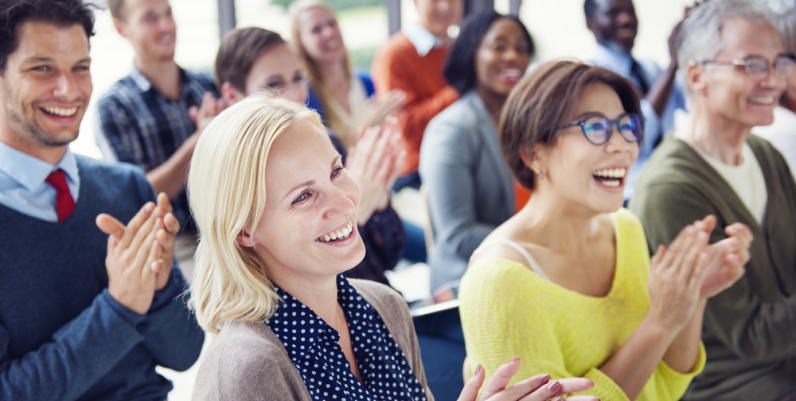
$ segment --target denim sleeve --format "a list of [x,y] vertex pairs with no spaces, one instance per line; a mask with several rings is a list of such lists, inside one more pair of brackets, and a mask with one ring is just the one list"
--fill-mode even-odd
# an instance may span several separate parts
[[152,305],[144,321],[138,328],[144,338],[143,345],[154,359],[157,364],[178,371],[183,371],[191,367],[198,358],[204,341],[204,333],[196,321],[195,316],[187,307],[185,303],[188,287],[187,283],[175,261],[168,283],[162,290],[156,292]]
[[17,359],[10,359],[8,355],[9,337],[4,327],[0,326],[0,401],[13,400],[72,400],[81,396],[103,377],[127,354],[144,339],[134,326],[144,321],[144,316],[130,311],[119,304],[105,290],[94,299],[91,306],[56,332],[51,340],[36,350],[28,353]]

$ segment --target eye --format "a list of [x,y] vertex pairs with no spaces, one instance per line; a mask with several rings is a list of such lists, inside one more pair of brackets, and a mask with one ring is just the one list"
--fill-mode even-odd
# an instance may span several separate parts
[[80,65],[82,66],[77,66],[73,68],[73,71],[78,72],[82,72],[89,71],[89,66]]
[[491,46],[493,50],[500,51],[504,51],[506,50],[506,46],[504,44],[498,43],[496,43]]
[[345,167],[339,166],[333,170],[331,174],[331,178],[334,179],[341,175]]
[[298,83],[302,83],[306,80],[305,79],[303,75],[299,73],[300,74],[295,75],[293,79],[293,82]]
[[40,65],[42,66],[37,66],[32,68],[31,70],[39,72],[46,72],[50,71],[50,67],[45,65]]
[[311,194],[307,192],[305,192],[301,194],[291,203],[294,205],[298,204],[303,203],[311,197]]
[[271,81],[266,83],[265,86],[266,88],[275,89],[281,89],[285,87],[285,83],[281,80],[274,80],[276,81]]

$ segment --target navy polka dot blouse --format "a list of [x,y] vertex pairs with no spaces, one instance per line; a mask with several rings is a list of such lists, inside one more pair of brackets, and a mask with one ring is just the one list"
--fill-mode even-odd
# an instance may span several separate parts
[[276,292],[282,300],[275,314],[265,323],[279,338],[300,374],[313,400],[321,401],[334,400],[344,401],[365,400],[426,400],[425,392],[408,363],[406,357],[393,338],[376,310],[362,298],[343,276],[338,275],[338,301],[342,307],[348,323],[354,354],[364,381],[364,385],[351,373],[351,368],[339,344],[339,333],[298,300],[277,286]]

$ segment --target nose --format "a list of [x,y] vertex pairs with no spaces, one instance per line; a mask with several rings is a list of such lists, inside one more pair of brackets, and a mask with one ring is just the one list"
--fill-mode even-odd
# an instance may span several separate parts
[[74,76],[69,72],[64,72],[57,77],[56,84],[54,91],[54,95],[60,98],[64,98],[67,100],[74,100],[79,96],[79,92],[77,83]]
[[[324,217],[328,220],[337,220],[354,216],[356,207],[351,190],[346,190],[347,188],[339,187],[335,185],[331,185],[326,198],[327,203],[326,206],[327,207],[324,213]],[[358,195],[358,186],[356,192]]]
[[634,13],[626,10],[621,12],[617,14],[615,21],[616,25],[621,26],[633,25],[636,21],[636,17]]

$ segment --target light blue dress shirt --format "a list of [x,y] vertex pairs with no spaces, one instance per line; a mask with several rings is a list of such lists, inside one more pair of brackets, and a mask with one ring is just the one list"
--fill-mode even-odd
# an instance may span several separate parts
[[49,184],[45,182],[50,173],[58,169],[64,170],[67,177],[67,183],[73,198],[77,204],[80,181],[76,158],[68,148],[62,160],[55,166],[4,144],[0,142],[0,204],[32,217],[51,222],[58,222],[56,207],[56,190]]
[[419,56],[424,57],[434,48],[437,47],[444,46],[446,42],[441,40],[418,23],[412,23],[401,29],[403,33],[414,46]]
[[[641,107],[645,122],[645,128],[644,139],[639,150],[639,157],[629,173],[624,192],[625,198],[629,199],[632,194],[635,181],[644,165],[651,155],[654,149],[654,145],[660,141],[661,137],[675,129],[675,109],[686,109],[685,99],[680,82],[676,80],[673,85],[664,113],[660,118],[650,103],[643,99],[641,101]],[[594,55],[593,64],[608,69],[630,80],[639,85],[637,78],[631,75],[633,57],[626,52],[597,44]],[[664,72],[654,61],[636,59],[642,70],[644,77],[651,88]]]

